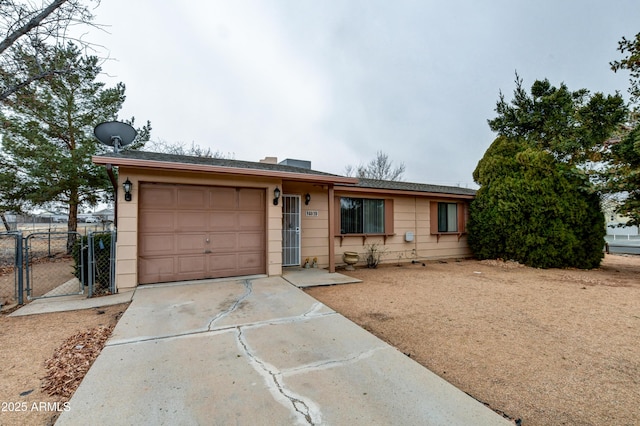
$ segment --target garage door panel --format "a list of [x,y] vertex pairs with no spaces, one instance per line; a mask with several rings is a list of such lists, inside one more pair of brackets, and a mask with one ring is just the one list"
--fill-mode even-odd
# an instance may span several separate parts
[[262,252],[258,252],[246,253],[238,253],[238,263],[240,266],[240,268],[248,269],[253,268],[264,268],[264,256],[262,256]]
[[264,214],[261,212],[239,212],[237,216],[239,230],[263,230],[265,225],[264,224]]
[[141,219],[139,225],[140,232],[173,232],[175,225],[175,218],[176,214],[174,212],[160,211],[141,211]]
[[178,274],[184,276],[188,274],[194,274],[198,276],[202,276],[206,271],[206,259],[204,254],[197,254],[199,255],[187,256],[179,256],[177,264],[178,266]]
[[191,252],[204,253],[206,242],[206,238],[201,234],[176,234],[177,247],[177,251],[173,253],[178,254],[186,252]]
[[220,211],[215,211],[210,213],[209,218],[209,229],[214,231],[219,230],[232,230],[237,228],[238,218],[237,219],[238,213],[234,211],[226,212],[228,211],[218,212]]
[[165,209],[174,207],[176,203],[176,188],[172,186],[160,185],[149,185],[147,184],[141,193],[140,198],[140,203],[144,205],[147,208],[158,208]]
[[140,252],[147,256],[164,256],[176,254],[176,239],[174,234],[148,234],[141,237],[140,244]]
[[212,209],[219,210],[233,210],[237,208],[237,188],[216,188],[211,190],[210,195],[211,204],[210,205]]
[[210,249],[215,252],[223,251],[234,252],[238,250],[237,235],[235,232],[229,232],[223,233],[219,233],[211,234],[210,238]]
[[209,213],[206,211],[186,211],[184,212],[180,212],[177,216],[177,224],[176,231],[189,231],[198,230],[204,232],[208,229]]
[[145,277],[146,281],[142,282],[143,283],[164,282],[176,275],[175,258],[171,257],[141,258],[139,260],[139,273],[141,277]]
[[208,188],[194,187],[181,187],[177,192],[177,209],[204,209],[208,208]]
[[222,253],[220,254],[212,254],[208,255],[208,263],[209,271],[213,273],[213,275],[217,275],[218,272],[231,272],[232,274],[236,272],[237,264],[237,255],[234,253]]
[[264,235],[260,232],[256,232],[252,233],[248,232],[238,233],[237,243],[237,247],[239,251],[250,249],[250,250],[263,249],[264,247]]
[[264,207],[264,197],[265,191],[260,189],[242,188],[239,192],[239,197],[238,208],[241,210],[262,210]]

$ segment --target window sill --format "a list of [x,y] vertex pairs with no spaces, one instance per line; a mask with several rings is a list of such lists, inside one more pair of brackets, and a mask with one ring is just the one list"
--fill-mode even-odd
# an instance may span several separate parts
[[337,234],[333,237],[340,237],[340,247],[342,247],[344,238],[351,237],[362,237],[362,245],[364,246],[366,242],[367,238],[374,237],[383,237],[383,244],[386,244],[386,238],[395,235],[394,233],[386,233],[364,234],[358,234],[355,233],[351,234]]
[[461,238],[461,237],[467,233],[465,232],[439,232],[435,233],[431,233],[431,235],[436,235],[437,239],[437,241],[438,243],[441,236],[450,235],[456,235],[459,242]]

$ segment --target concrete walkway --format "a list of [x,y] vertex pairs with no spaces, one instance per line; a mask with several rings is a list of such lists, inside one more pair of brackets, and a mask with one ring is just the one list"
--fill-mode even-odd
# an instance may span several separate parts
[[76,311],[82,309],[98,308],[104,306],[116,305],[130,302],[133,296],[133,291],[128,291],[107,296],[95,297],[88,299],[85,294],[78,294],[70,296],[61,296],[34,300],[8,315],[11,317],[19,317],[25,315],[45,314],[55,312]]
[[90,298],[83,294],[75,295],[36,299],[18,309],[8,316],[19,316],[68,311],[94,308],[131,302],[134,292],[130,291],[105,296]]
[[511,423],[396,350],[279,277],[215,282],[200,281],[189,285],[157,285],[138,288],[129,307],[117,325],[111,338],[70,401],[70,411],[62,413],[57,425],[97,424],[106,425],[229,425],[322,425],[506,425]]
[[344,275],[339,273],[329,273],[326,269],[314,268],[309,268],[289,267],[284,269],[283,274],[283,278],[295,286],[299,288],[354,283],[362,282],[362,280]]

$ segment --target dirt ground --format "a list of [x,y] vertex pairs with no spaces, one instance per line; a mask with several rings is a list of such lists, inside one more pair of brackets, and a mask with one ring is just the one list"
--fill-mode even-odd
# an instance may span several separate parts
[[[640,425],[640,286],[640,257],[608,255],[599,270],[539,270],[508,262],[463,260],[399,266],[389,265],[343,273],[362,279],[364,283],[311,288],[307,292],[389,343],[459,388],[508,417],[522,420],[522,425]],[[17,317],[0,317],[0,425],[46,425],[54,422],[68,397],[50,395],[42,388],[51,384],[46,362],[60,360],[61,349],[75,341],[79,333],[105,326],[113,326],[127,305],[60,313]]]
[[[90,365],[77,365],[70,371],[65,372],[54,363],[62,357],[64,366],[70,365],[69,356],[78,351],[83,364],[90,364],[86,352],[97,352],[90,338],[84,338],[80,333],[114,326],[127,304],[68,312],[15,317],[8,317],[4,312],[0,317],[0,425],[52,425],[62,410],[73,408],[64,405],[70,397],[60,395],[52,396],[42,388],[47,385],[51,389],[66,390],[81,378]],[[44,363],[48,360],[57,369],[53,372],[49,371]],[[64,342],[76,342],[69,349],[68,344],[65,352]],[[101,333],[97,330],[94,335]]]
[[509,262],[464,260],[419,264],[389,265],[343,273],[362,279],[362,283],[307,289],[308,293],[384,340],[454,385],[495,410],[526,425],[640,425],[640,289],[640,256],[607,255],[600,269],[588,271],[582,270],[536,269]]

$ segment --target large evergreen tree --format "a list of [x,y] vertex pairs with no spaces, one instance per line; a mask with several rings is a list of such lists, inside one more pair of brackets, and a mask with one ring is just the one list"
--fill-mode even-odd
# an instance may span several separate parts
[[622,199],[615,210],[627,218],[626,226],[640,226],[640,126],[635,122],[621,137],[616,143],[612,144],[609,156],[610,162],[606,172],[607,182],[607,190]]
[[557,160],[550,152],[530,147],[523,140],[499,136],[487,151],[474,172],[474,180],[481,186],[470,208],[470,221],[468,225],[469,245],[479,259],[496,258],[511,259],[534,267],[578,267],[587,269],[597,267],[601,261],[605,230],[604,217],[600,211],[598,194],[587,190],[589,184],[587,176],[568,165]]
[[629,86],[628,91],[631,97],[631,102],[636,104],[640,102],[640,33],[637,33],[633,39],[628,39],[623,36],[618,46],[618,50],[621,54],[625,55],[622,59],[614,61],[610,63],[612,70],[616,72],[624,70],[629,72]]
[[609,153],[609,165],[606,175],[608,191],[620,196],[622,200],[618,206],[617,212],[629,218],[627,225],[632,226],[640,226],[640,111],[638,107],[640,103],[640,32],[632,39],[627,39],[623,37],[619,44],[618,50],[624,55],[623,59],[611,63],[611,67],[615,72],[622,71],[628,71],[630,76],[629,81],[630,85],[628,91],[630,95],[631,105],[635,107],[630,114],[627,125],[617,141],[611,144],[611,149]]
[[522,80],[517,77],[514,98],[509,104],[501,94],[496,109],[499,115],[488,123],[499,135],[480,161],[474,173],[474,179],[480,186],[475,199],[471,204],[468,228],[470,247],[479,258],[500,258],[511,259],[535,267],[569,267],[594,268],[600,264],[605,235],[604,218],[599,206],[599,196],[590,180],[587,164],[600,160],[604,143],[624,118],[626,110],[621,96],[592,95],[586,90],[571,92],[564,84],[556,89],[547,80],[534,82],[529,95],[522,86]]
[[[111,194],[111,184],[104,168],[93,165],[90,157],[109,148],[101,146],[93,135],[93,129],[99,122],[116,120],[125,98],[125,86],[121,83],[111,88],[106,88],[104,83],[96,81],[101,70],[96,57],[85,57],[76,45],[71,43],[57,49],[56,54],[50,59],[56,63],[47,66],[72,68],[74,72],[35,81],[7,100],[0,114],[2,141],[2,153],[0,159],[0,176],[13,184],[11,197],[37,206],[54,202],[67,204],[69,210],[68,231],[77,230],[78,207],[83,204],[92,205]],[[150,127],[148,123],[138,133],[137,145],[142,145],[149,137]]]

